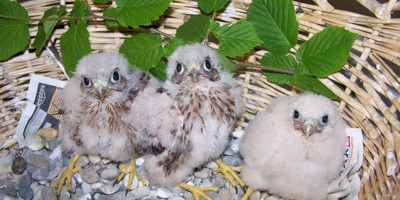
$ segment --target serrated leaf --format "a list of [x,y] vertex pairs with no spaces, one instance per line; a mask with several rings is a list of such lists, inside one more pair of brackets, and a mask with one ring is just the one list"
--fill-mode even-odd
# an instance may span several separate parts
[[176,33],[176,37],[186,40],[191,41],[198,42],[204,39],[210,25],[210,20],[208,16],[203,14],[202,14],[192,16],[191,17],[188,21],[183,24],[178,28]]
[[85,3],[81,0],[75,0],[73,6],[73,8],[70,13],[70,16],[75,17],[89,16],[90,14],[89,9]]
[[89,33],[83,20],[79,20],[76,24],[71,22],[71,27],[67,31],[61,35],[60,42],[61,47],[62,51],[62,58],[64,65],[65,69],[69,76],[72,76],[78,62],[82,57],[90,53],[91,49],[89,39]]
[[[270,53],[265,53],[260,62],[262,65],[276,68],[290,70],[294,72],[296,70],[297,62],[294,57],[290,55],[286,56],[286,55]],[[268,79],[268,81],[280,84],[288,83],[294,75],[275,72],[265,72],[264,74]]]
[[327,97],[333,100],[339,100],[341,99],[328,88],[315,77],[310,76],[299,73],[295,73],[293,77],[290,82],[291,85],[305,92],[306,91],[310,91],[316,94],[322,95]]
[[230,57],[234,57],[242,55],[247,52],[255,46],[263,42],[258,38],[254,28],[251,24],[244,19],[242,19],[237,22],[233,24],[227,24],[223,26],[219,26],[218,22],[213,22],[210,27],[211,31],[220,42],[220,53],[226,56]]
[[157,66],[153,68],[152,68],[149,70],[151,74],[155,77],[160,81],[162,82],[166,81],[167,77],[166,67],[167,69],[167,67],[165,63],[160,61],[161,62],[158,62]]
[[172,38],[165,44],[163,48],[164,56],[168,58],[178,47],[183,46],[189,43],[186,40],[178,38]]
[[[39,55],[49,38],[54,28],[58,21],[59,20],[51,20],[49,21],[43,21],[38,24],[38,31],[35,37],[35,39],[33,43],[32,42],[32,47],[36,48],[35,53],[37,55]],[[66,10],[66,6],[61,5],[59,8],[55,7],[53,7],[44,12],[42,19],[48,19],[52,18],[56,19],[60,17],[64,14]]]
[[156,34],[145,33],[141,33],[133,36],[130,38],[126,39],[118,51],[121,53],[127,58],[129,62],[132,66],[136,66],[144,71],[148,71],[152,68],[155,67],[160,60],[163,55],[162,42],[162,38],[160,35]]
[[247,20],[252,23],[255,28],[259,38],[264,41],[263,46],[270,50],[270,52],[284,54],[288,53],[291,47],[294,47],[297,42],[298,34],[298,24],[292,0],[254,0],[250,5],[248,11]]
[[235,64],[230,61],[227,57],[218,52],[217,55],[217,56],[219,60],[220,64],[224,70],[229,72],[233,72],[239,69]]
[[349,32],[343,28],[339,27],[329,27],[316,34],[309,40],[301,45],[296,55],[299,62],[299,70],[303,73],[308,75],[321,77],[325,77],[339,70],[346,63],[349,52],[357,36],[357,34]]
[[[26,25],[30,22],[23,20],[15,20],[0,18],[0,61],[5,60],[9,58],[15,54],[23,50],[27,47],[30,38],[28,26]],[[0,15],[19,18],[24,18],[28,19],[29,18],[27,10],[18,3],[6,0],[2,0],[0,3]]]
[[212,13],[213,12],[217,11],[223,8],[229,0],[199,0],[198,3],[198,5],[202,11],[208,14]]
[[103,4],[107,4],[113,2],[110,0],[94,0],[94,3]]
[[143,25],[150,25],[153,20],[157,20],[164,12],[172,1],[173,0],[138,0],[134,1],[130,0],[117,0],[117,8],[109,8],[114,11],[103,12],[104,16],[114,17],[117,19],[118,23],[125,27],[130,27],[136,28]]
[[[103,11],[103,15],[108,17],[112,17],[116,19],[118,16],[120,12],[120,9],[114,8],[108,8],[108,9]],[[106,20],[106,25],[112,27],[116,27],[120,25],[117,21]]]

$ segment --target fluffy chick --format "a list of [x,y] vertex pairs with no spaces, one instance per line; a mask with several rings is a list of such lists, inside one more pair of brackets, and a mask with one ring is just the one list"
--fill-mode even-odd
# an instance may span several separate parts
[[[61,130],[62,144],[63,150],[79,153],[74,158],[68,169],[69,176],[80,169],[73,169],[74,162],[78,160],[80,154],[97,154],[102,157],[121,162],[136,158],[143,154],[150,146],[146,136],[138,134],[135,125],[131,123],[137,115],[134,109],[132,109],[138,94],[145,89],[149,81],[149,77],[145,74],[137,70],[133,70],[128,67],[128,62],[122,55],[115,53],[92,53],[82,58],[77,65],[74,76],[69,80],[62,93],[63,125]],[[65,175],[57,181],[53,183],[53,187],[64,182]],[[69,183],[71,177],[66,177]],[[61,188],[59,185],[59,192]]]
[[246,129],[246,133],[241,145],[241,153],[244,159],[241,175],[246,185],[259,190],[266,190],[270,193],[289,199],[326,199],[328,191],[328,184],[338,176],[343,166],[343,156],[345,152],[346,137],[345,132],[345,124],[336,106],[332,101],[325,97],[312,94],[302,94],[304,95],[279,97],[272,102],[267,110],[258,113],[255,119],[251,121]]
[[188,176],[197,168],[210,161],[219,157],[226,147],[231,132],[235,122],[242,110],[243,105],[241,94],[242,90],[237,81],[227,72],[223,71],[216,54],[212,49],[204,45],[198,44],[191,44],[179,48],[169,57],[167,69],[167,80],[162,86],[162,91],[175,100],[179,112],[179,116],[175,118],[168,117],[164,120],[179,120],[179,129],[168,134],[159,133],[160,139],[173,136],[173,140],[163,139],[167,143],[161,143],[161,146],[165,147],[165,151],[158,155],[149,157],[145,162],[144,166],[149,177],[150,182],[164,187],[170,187],[186,180]]

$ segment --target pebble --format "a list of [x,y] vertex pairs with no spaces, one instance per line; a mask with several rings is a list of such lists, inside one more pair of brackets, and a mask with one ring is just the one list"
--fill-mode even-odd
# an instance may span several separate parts
[[16,174],[21,174],[25,171],[27,167],[27,163],[23,157],[15,157],[15,158],[12,164],[11,168],[13,173]]
[[105,194],[113,194],[117,192],[118,190],[119,192],[120,186],[121,185],[117,184],[113,185],[112,182],[111,184],[103,185],[101,186],[100,191],[104,193]]
[[229,148],[227,149],[231,149],[234,153],[239,153],[240,149],[240,147],[241,139],[236,139],[232,141]]
[[224,162],[226,164],[233,166],[240,166],[242,164],[242,160],[239,157],[235,156],[225,156],[222,158],[222,162]]
[[10,150],[6,149],[1,149],[0,152],[0,158],[2,158],[6,157],[10,155]]
[[195,178],[193,181],[193,182],[195,186],[199,186],[201,183],[202,179],[200,178]]
[[29,177],[28,175],[22,175],[19,180],[17,186],[19,188],[26,188],[30,187],[30,186],[32,182],[32,181]]
[[118,176],[120,173],[118,169],[115,165],[107,165],[107,167],[100,172],[100,176],[102,179],[109,180],[115,180]]
[[172,192],[164,188],[160,188],[158,189],[157,190],[157,196],[161,198],[169,198],[173,196],[174,196]]
[[90,168],[85,168],[87,169],[82,169],[79,173],[83,180],[88,183],[91,184],[98,182],[100,177],[99,176],[96,171]]
[[47,177],[49,173],[50,172],[46,169],[40,169],[36,170],[36,171],[32,173],[32,179],[36,180],[37,181],[42,181],[46,180]]
[[85,166],[89,164],[89,158],[86,156],[80,156],[80,157],[76,163],[75,166],[81,166],[81,167]]
[[33,151],[38,151],[44,148],[45,144],[44,140],[39,136],[35,134],[34,134],[29,137],[25,139],[25,144],[27,147],[29,149]]
[[84,194],[92,193],[91,192],[92,188],[91,190],[91,185],[85,182],[82,182],[81,187]]
[[[133,177],[131,185],[130,190],[132,190],[138,187],[139,186],[139,182],[136,176],[134,176],[134,179]],[[126,189],[128,186],[129,178],[129,174],[127,175],[125,175],[123,180],[123,184]]]
[[99,190],[103,185],[102,183],[98,182],[99,183],[95,183],[91,184],[91,189],[97,191],[95,190]]
[[261,199],[261,195],[259,191],[255,191],[250,195],[249,200],[257,200]]
[[140,187],[135,189],[130,192],[131,193],[133,194],[136,199],[139,199],[150,195],[151,190],[147,187],[143,186],[144,187]]
[[213,185],[218,188],[220,188],[224,187],[224,186],[226,182],[222,174],[216,174],[214,179],[213,180]]
[[79,200],[91,200],[92,198],[90,194],[86,194],[80,197],[79,196]]
[[136,167],[137,166],[142,166],[143,165],[145,161],[144,158],[141,157],[135,160]]
[[208,172],[206,171],[198,171],[200,172],[196,172],[195,171],[194,176],[198,178],[204,178],[202,179],[208,178]]
[[226,189],[221,189],[223,190],[219,190],[219,193],[222,200],[230,200],[231,198],[231,193],[230,191]]
[[33,189],[32,189],[29,187],[22,187],[24,188],[20,188],[17,195],[18,195],[18,197],[25,200],[29,200],[33,198],[34,197],[34,193]]
[[169,200],[186,200],[182,197],[178,196],[174,196],[168,199]]
[[41,191],[41,196],[42,200],[52,200],[57,199],[56,192],[54,188],[48,187],[44,187]]
[[95,165],[99,163],[101,161],[101,157],[97,155],[89,155],[88,157],[91,164]]
[[75,173],[73,176],[73,178],[78,184],[82,184],[83,182],[83,180],[80,174],[79,173]]
[[211,180],[205,179],[207,180],[203,180],[200,185],[200,186],[205,187],[210,187],[214,185],[209,181]]
[[58,130],[50,127],[48,128],[44,128],[37,131],[36,134],[42,137],[46,138],[50,138],[54,140],[58,137]]
[[28,158],[30,165],[31,165],[36,168],[44,169],[47,168],[49,163],[47,159],[43,156],[39,154],[33,153],[35,154],[30,154]]

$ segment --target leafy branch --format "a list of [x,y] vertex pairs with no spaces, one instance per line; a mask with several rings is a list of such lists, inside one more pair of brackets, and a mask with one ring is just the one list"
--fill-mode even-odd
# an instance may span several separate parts
[[[176,48],[192,42],[198,42],[207,43],[212,37],[218,40],[219,48],[218,56],[225,70],[234,71],[240,66],[247,68],[258,68],[264,71],[269,81],[281,84],[289,84],[304,91],[310,91],[327,96],[333,99],[339,98],[317,79],[326,77],[340,69],[346,61],[351,47],[357,35],[339,27],[329,27],[316,34],[309,40],[300,45],[300,49],[293,49],[298,41],[298,24],[292,0],[253,0],[248,10],[247,18],[223,25],[215,20],[220,10],[225,8],[229,0],[198,0],[198,5],[202,13],[191,17],[188,21],[178,28],[175,37],[153,28],[147,27],[148,33],[136,34],[125,40],[119,51],[127,57],[131,65],[149,72],[161,80],[166,80],[166,66],[163,60],[169,57]],[[0,0],[0,60],[5,60],[28,47],[30,38],[28,25],[33,22],[38,22],[38,32],[31,46],[36,49],[35,53],[39,55],[49,39],[55,27],[60,21],[67,20],[70,25],[69,29],[61,35],[60,42],[63,63],[68,74],[72,74],[79,59],[91,52],[89,40],[90,34],[87,29],[87,21],[103,20],[109,27],[120,26],[136,28],[142,26],[147,26],[165,12],[172,0],[116,0],[117,6],[103,10],[103,16],[98,16],[91,12],[90,6],[87,1],[76,0],[70,13],[66,12],[66,6],[53,7],[45,11],[41,19],[29,18],[27,11],[18,3],[8,0]],[[239,61],[234,59],[249,52],[255,47],[260,45],[270,52],[263,55],[259,65]],[[95,3],[110,3],[112,0],[95,0]],[[164,44],[162,36],[167,40]],[[291,48],[295,53],[290,53]]]

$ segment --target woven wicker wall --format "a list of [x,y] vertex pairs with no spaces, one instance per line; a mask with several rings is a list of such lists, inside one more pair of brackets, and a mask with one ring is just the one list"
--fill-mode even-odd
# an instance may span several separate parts
[[[299,42],[307,40],[315,33],[331,25],[337,25],[359,34],[347,64],[343,66],[342,70],[321,81],[343,100],[337,103],[343,116],[347,120],[349,127],[362,128],[364,140],[364,159],[362,168],[359,172],[362,182],[361,189],[359,195],[360,199],[388,199],[395,198],[400,192],[398,160],[400,156],[400,122],[398,117],[400,108],[400,80],[399,76],[400,68],[400,19],[392,19],[383,21],[374,17],[363,16],[355,13],[338,10],[327,12],[315,5],[294,2],[299,11],[297,15],[300,27]],[[53,57],[46,50],[37,58],[32,51],[28,50],[0,64],[0,145],[1,149],[18,148],[16,141],[12,137],[15,133],[19,118],[26,103],[26,93],[31,73],[33,73],[61,80],[67,80]],[[250,99],[254,103],[245,105],[247,109],[244,113],[242,119],[237,123],[238,129],[244,128],[257,112],[268,107],[269,101],[279,95],[291,95],[297,92],[289,87],[276,85],[268,82],[257,69],[248,69],[239,71],[236,75],[243,78],[244,91],[243,96],[247,103]],[[145,30],[119,28],[109,29],[100,21],[89,23],[88,27],[90,34],[91,47],[95,51],[117,51],[124,40],[136,32]],[[174,35],[177,28],[182,24],[192,15],[200,13],[196,1],[182,0],[175,0],[162,18],[153,24],[160,30],[170,35]],[[33,0],[22,3],[32,17],[40,18],[45,10],[53,6],[64,4],[71,10],[73,1],[39,0]],[[250,2],[234,0],[224,11],[218,15],[218,21],[222,22],[235,21],[246,16],[246,11]],[[257,63],[266,50],[259,50],[246,57],[246,62]],[[57,38],[68,29],[68,24],[58,24],[52,38]],[[92,11],[96,14],[101,15],[100,11],[105,8],[92,6]],[[30,30],[32,38],[36,33],[37,27],[33,24]],[[216,49],[216,44],[209,44]],[[339,89],[338,84],[345,87]],[[55,46],[60,49],[57,42]]]

